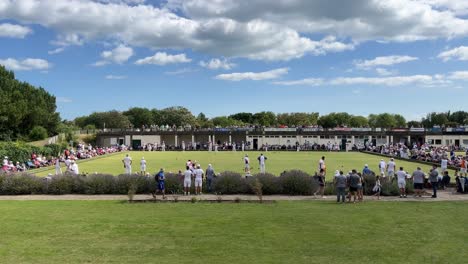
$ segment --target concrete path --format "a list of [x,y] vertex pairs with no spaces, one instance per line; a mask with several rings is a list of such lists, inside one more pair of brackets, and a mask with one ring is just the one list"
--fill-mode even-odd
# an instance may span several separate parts
[[[128,200],[128,195],[78,195],[72,194],[70,195],[19,195],[15,196],[11,195],[0,196],[0,201],[13,200],[74,200]],[[452,189],[439,191],[438,195],[439,197],[434,199],[427,195],[420,198],[416,198],[411,195],[406,198],[400,198],[397,196],[388,197],[382,196],[380,201],[421,201],[425,202],[442,201],[468,201],[468,194],[457,194],[452,192],[454,191]],[[264,200],[287,201],[305,201],[309,200],[330,201],[335,201],[336,196],[327,196],[323,198],[311,196],[298,196],[276,195],[266,195],[262,197]],[[188,196],[178,195],[177,200],[190,200],[193,196],[200,200],[209,200],[213,201],[217,200],[218,196],[210,194],[197,195],[199,196],[192,195]],[[254,195],[221,195],[219,198],[223,200],[234,200],[238,198],[242,200],[258,200],[258,197]],[[153,199],[152,195],[135,195],[134,200],[138,200]],[[373,196],[365,196],[363,201],[368,201],[373,200],[377,201],[377,197]],[[174,200],[174,195],[167,195],[167,200]],[[162,199],[161,195],[157,195],[157,199]]]

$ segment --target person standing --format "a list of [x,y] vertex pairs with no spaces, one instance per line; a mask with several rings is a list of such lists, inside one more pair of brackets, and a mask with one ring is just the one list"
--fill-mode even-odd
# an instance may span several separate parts
[[437,198],[438,180],[439,172],[436,165],[433,165],[433,167],[429,175],[429,180],[431,184],[433,191],[433,195],[430,197],[433,198]]
[[425,175],[423,171],[422,171],[420,167],[417,167],[417,170],[413,172],[412,177],[413,181],[413,185],[415,192],[415,196],[421,197],[423,192]]
[[126,156],[122,161],[124,165],[126,175],[127,173],[129,176],[132,172],[132,166],[131,168],[132,162],[132,158],[128,155],[130,154],[126,154]]
[[190,195],[191,182],[192,180],[193,174],[189,167],[190,166],[186,166],[186,171],[184,173],[184,194],[186,195]]
[[241,145],[241,149],[243,153],[245,150],[245,145],[244,141],[242,141]]
[[384,160],[382,158],[381,161],[379,163],[379,168],[381,176],[385,178],[386,176],[385,177],[386,164]]
[[140,163],[140,171],[141,175],[146,175],[146,161],[144,157],[142,157]]
[[334,181],[335,187],[336,185],[337,197],[337,202],[338,204],[341,200],[342,203],[345,203],[345,198],[346,190],[347,180],[343,173],[343,171],[340,171],[336,177],[335,175]]
[[77,164],[73,158],[71,161],[70,170],[70,172],[75,175],[78,175],[79,173],[79,169]]
[[444,173],[445,173],[446,170],[447,172],[448,165],[448,161],[446,155],[444,155],[441,160],[441,172]]
[[60,157],[57,157],[55,161],[55,175],[61,175],[62,173],[61,167],[60,164]]
[[211,164],[209,164],[207,170],[206,168],[206,172],[207,184],[208,192],[211,192],[212,190],[212,182],[215,176],[215,173],[213,168]]
[[267,159],[267,157],[263,155],[263,152],[258,158],[260,169],[260,173],[263,173],[264,175],[265,171],[265,162]]
[[245,154],[244,159],[243,157],[244,167],[244,172],[246,173],[250,172],[250,161],[248,155],[249,154]]
[[200,163],[199,165],[198,163],[197,168],[195,171],[195,189],[196,195],[198,195],[202,194],[202,184],[204,175],[204,171],[201,168]]
[[349,197],[349,202],[351,202],[351,196],[353,196],[353,203],[355,203],[358,190],[358,186],[360,182],[361,178],[357,175],[357,171],[353,169],[351,174],[349,177],[349,182],[348,180],[350,195],[349,193],[348,199]]
[[396,164],[393,158],[391,158],[388,164],[387,169],[387,175],[390,179],[394,179],[393,178],[395,174],[396,168]]
[[376,176],[376,180],[375,185],[373,188],[373,192],[375,193],[374,196],[377,196],[377,199],[380,200],[381,186],[380,177],[378,176]]
[[403,167],[400,167],[400,169],[397,173],[397,181],[398,187],[400,191],[400,198],[406,198],[406,180],[407,174],[403,169]]
[[[466,177],[467,176],[468,164],[467,157],[463,157],[460,164],[460,176]],[[468,149],[467,150],[468,152]]]
[[158,181],[158,188],[161,193],[162,193],[163,199],[165,199],[165,179],[164,170],[162,167],[157,175]]
[[321,170],[317,176],[318,176],[319,189],[318,191],[314,193],[314,197],[315,196],[320,192],[321,198],[324,198],[324,194],[325,180],[324,170],[322,168]]
[[326,175],[326,171],[325,156],[322,156],[320,160],[319,159],[318,170],[319,172],[323,170],[323,174],[324,176]]

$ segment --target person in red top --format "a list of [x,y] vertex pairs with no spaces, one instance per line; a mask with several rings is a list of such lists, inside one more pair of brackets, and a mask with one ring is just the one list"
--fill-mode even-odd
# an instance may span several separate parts
[[460,172],[462,175],[466,177],[467,175],[467,169],[468,171],[467,166],[468,168],[467,164],[468,165],[466,158],[467,160],[467,157],[465,157],[461,160],[460,167]]

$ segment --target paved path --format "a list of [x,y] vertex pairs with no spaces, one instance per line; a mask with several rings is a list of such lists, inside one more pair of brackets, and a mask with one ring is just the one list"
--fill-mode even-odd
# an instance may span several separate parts
[[[128,195],[77,195],[73,194],[71,195],[32,195],[0,196],[0,201],[3,200],[128,200]],[[434,199],[427,195],[420,198],[416,198],[411,195],[406,198],[400,198],[397,196],[393,196],[389,197],[381,196],[381,201],[422,201],[426,202],[439,201],[468,201],[468,194],[460,195],[462,194],[456,194],[451,190],[439,191],[438,194],[438,198]],[[303,201],[310,200],[335,201],[336,196],[326,196],[325,198],[321,198],[312,196],[297,196],[275,195],[266,195],[262,197],[265,200],[288,201]],[[193,195],[189,196],[185,196],[181,195],[177,196],[177,200],[190,200],[193,196],[200,200],[217,200],[219,196],[208,194],[206,195],[201,195],[197,196]],[[239,197],[242,200],[258,200],[257,196],[253,195],[224,195],[220,196],[223,200],[234,200]],[[135,195],[134,200],[139,200],[152,199],[152,195]],[[363,201],[377,200],[377,197],[371,196],[365,196]],[[174,200],[174,195],[167,195],[167,200]],[[157,199],[162,199],[161,195],[157,195]]]

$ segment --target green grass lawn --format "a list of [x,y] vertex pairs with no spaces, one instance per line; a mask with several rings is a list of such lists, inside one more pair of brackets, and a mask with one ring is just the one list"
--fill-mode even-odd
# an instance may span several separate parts
[[0,201],[0,221],[2,229],[0,239],[0,263],[210,263],[437,263],[466,263],[468,252],[465,248],[468,237],[464,227],[468,219],[467,202],[368,202],[361,204],[338,205],[331,202],[281,202],[274,204],[209,204],[205,203],[149,204],[130,204],[118,201]]
[[[381,158],[378,156],[354,152],[268,152],[264,153],[267,156],[266,171],[278,175],[285,170],[298,169],[305,171],[309,173],[314,173],[318,167],[318,162],[321,157],[325,155],[328,174],[331,176],[336,169],[342,169],[346,172],[352,169],[356,169],[360,172],[366,163],[373,171],[378,172],[378,164]],[[243,172],[243,152],[237,152],[141,152],[128,152],[132,158],[134,163],[132,167],[134,172],[140,171],[139,161],[143,155],[147,161],[147,170],[152,173],[156,172],[159,168],[164,167],[166,171],[173,172],[185,169],[185,164],[188,159],[195,160],[201,164],[204,170],[210,162],[218,172],[230,170],[229,171]],[[79,168],[82,173],[86,172],[91,173],[97,172],[117,175],[125,172],[121,161],[125,156],[126,153],[119,153],[119,154],[93,160],[87,160],[79,163]],[[257,159],[261,152],[247,152],[251,161],[252,173],[260,172]],[[398,166],[403,166],[406,171],[411,172],[415,170],[418,164],[410,162],[400,161],[396,161]],[[53,166],[52,169],[40,172],[37,174],[43,176],[54,172]],[[427,172],[430,166],[420,166]]]

